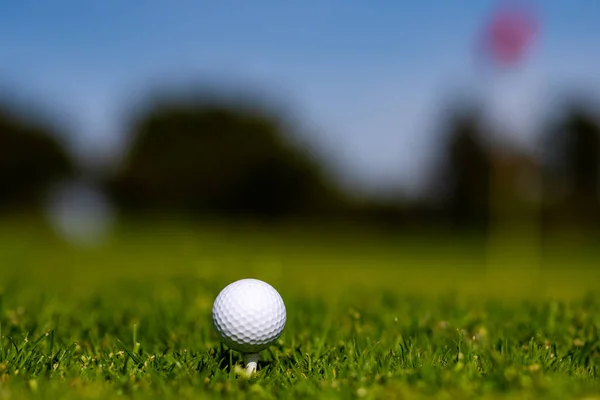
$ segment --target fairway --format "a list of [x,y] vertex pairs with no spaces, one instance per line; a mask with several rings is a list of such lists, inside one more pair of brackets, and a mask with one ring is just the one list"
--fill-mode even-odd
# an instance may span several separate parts
[[[552,239],[535,252],[525,238],[509,234],[491,264],[485,241],[477,237],[437,234],[353,233],[349,230],[321,230],[243,226],[133,223],[122,226],[111,240],[99,248],[79,249],[68,246],[40,224],[9,221],[0,226],[0,399],[223,398],[322,398],[409,399],[499,398],[600,399],[598,368],[600,364],[600,299],[598,292],[600,253],[596,242]],[[240,373],[241,356],[221,345],[211,324],[211,305],[220,290],[234,280],[250,276],[272,283],[283,297],[287,310],[287,326],[276,344],[262,353],[257,376],[247,379]]]

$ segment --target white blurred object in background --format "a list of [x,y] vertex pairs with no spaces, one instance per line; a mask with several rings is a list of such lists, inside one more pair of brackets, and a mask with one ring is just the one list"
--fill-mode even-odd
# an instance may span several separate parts
[[92,247],[102,244],[108,237],[115,218],[113,208],[106,197],[92,185],[82,182],[72,182],[59,185],[52,190],[47,203],[47,216],[54,230],[62,237],[73,245],[80,247]]

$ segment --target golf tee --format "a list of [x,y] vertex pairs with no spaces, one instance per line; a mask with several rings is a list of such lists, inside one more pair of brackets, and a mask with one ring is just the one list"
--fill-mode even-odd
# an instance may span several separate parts
[[252,374],[252,373],[256,372],[258,360],[259,360],[259,353],[250,353],[244,355],[244,362],[246,366],[246,370],[248,374]]

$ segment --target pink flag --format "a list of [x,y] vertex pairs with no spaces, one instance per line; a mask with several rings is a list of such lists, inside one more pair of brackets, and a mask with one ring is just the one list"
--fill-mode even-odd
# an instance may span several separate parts
[[529,9],[522,5],[512,4],[505,4],[499,8],[492,14],[491,18],[485,27],[483,41],[484,50],[489,57],[491,57],[492,61],[502,66],[508,66],[513,65],[520,61],[529,49],[538,31],[538,23],[533,12]]

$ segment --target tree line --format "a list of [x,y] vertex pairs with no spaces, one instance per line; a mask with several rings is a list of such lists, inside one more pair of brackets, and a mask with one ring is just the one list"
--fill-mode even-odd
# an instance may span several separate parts
[[[96,181],[122,214],[183,214],[193,216],[249,217],[270,220],[285,218],[340,218],[399,227],[442,224],[455,227],[487,227],[492,213],[514,220],[536,212],[547,226],[576,226],[582,228],[596,228],[600,221],[600,125],[597,111],[591,102],[568,100],[544,126],[534,153],[525,151],[510,143],[490,140],[493,133],[477,107],[460,107],[450,112],[443,124],[443,133],[437,136],[440,151],[428,194],[418,199],[362,199],[342,189],[326,168],[324,160],[315,149],[302,143],[298,125],[260,99],[221,99],[199,92],[192,96],[165,96],[154,99],[131,115],[126,131],[129,144],[122,162]],[[54,127],[4,105],[0,110],[0,205],[2,212],[41,208],[48,188],[55,183],[85,174],[59,138],[66,136]]]

